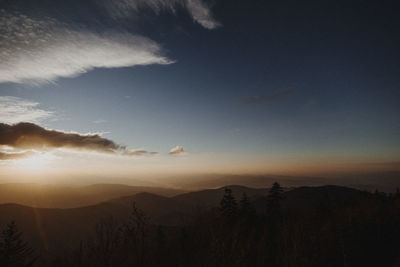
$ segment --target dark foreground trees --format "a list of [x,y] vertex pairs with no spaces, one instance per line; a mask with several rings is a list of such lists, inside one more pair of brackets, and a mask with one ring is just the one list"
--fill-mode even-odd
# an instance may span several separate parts
[[0,240],[0,266],[5,267],[13,267],[32,266],[35,262],[34,252],[32,248],[22,238],[22,233],[18,229],[16,223],[12,220],[1,233]]
[[373,194],[359,192],[349,198],[334,198],[329,192],[314,194],[311,192],[296,198],[288,197],[279,184],[275,183],[267,195],[253,199],[245,195],[234,195],[230,189],[226,188],[220,202],[220,206],[212,209],[200,209],[193,213],[190,220],[186,220],[180,225],[169,226],[153,224],[150,218],[134,204],[128,219],[121,221],[111,218],[102,219],[93,230],[92,237],[77,244],[76,250],[60,256],[57,264],[49,262],[49,266],[172,266],[315,266],[400,266],[400,199],[398,195]]

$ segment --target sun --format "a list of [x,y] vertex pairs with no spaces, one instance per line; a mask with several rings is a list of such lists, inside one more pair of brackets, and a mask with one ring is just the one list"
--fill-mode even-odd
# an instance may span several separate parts
[[20,168],[25,171],[39,171],[43,170],[50,161],[51,160],[51,156],[49,154],[45,153],[39,153],[17,161],[17,167]]

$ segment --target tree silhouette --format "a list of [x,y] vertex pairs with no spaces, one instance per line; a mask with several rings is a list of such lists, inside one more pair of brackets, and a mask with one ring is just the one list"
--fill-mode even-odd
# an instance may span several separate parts
[[237,216],[238,212],[238,205],[235,198],[232,193],[232,190],[228,188],[225,188],[225,192],[223,197],[221,201],[220,202],[220,211],[223,217],[229,219],[235,218]]
[[33,255],[34,251],[22,238],[22,232],[19,231],[15,222],[13,221],[7,225],[5,230],[3,230],[1,234],[0,245],[0,266],[5,267],[29,266],[33,266],[36,259]]
[[283,190],[279,183],[275,182],[269,191],[269,193],[267,199],[267,204],[266,211],[268,220],[275,219],[279,219],[281,216],[281,201],[283,198]]
[[283,190],[279,183],[275,182],[269,191],[267,199],[266,216],[267,214],[267,246],[270,253],[267,256],[267,261],[268,265],[275,266],[279,265],[278,263],[279,259],[279,255],[277,255],[279,250],[280,236],[280,225],[282,216],[281,209],[281,201],[283,198]]
[[94,260],[98,262],[100,266],[108,267],[112,265],[111,263],[115,253],[119,245],[120,239],[120,229],[116,221],[113,217],[109,217],[101,220],[96,224],[95,231],[95,238],[89,242],[89,247],[92,253],[95,258]]
[[125,238],[125,242],[133,253],[131,253],[133,257],[131,260],[139,266],[143,266],[145,261],[146,255],[148,251],[147,237],[149,233],[150,222],[150,218],[140,209],[136,207],[136,202],[133,202],[132,206],[132,210],[128,221],[125,226],[124,232]]
[[255,215],[255,211],[254,207],[247,196],[248,195],[244,192],[243,191],[242,197],[239,203],[240,205],[240,215],[245,218],[249,219]]
[[[245,194],[237,201],[229,188],[222,192],[220,207],[197,209],[177,224],[158,224],[150,221],[144,212],[133,205],[127,213],[114,217],[116,221],[106,219],[98,222],[91,240],[77,243],[74,251],[69,251],[65,245],[63,250],[42,251],[43,255],[39,262],[34,262],[39,266],[73,266],[77,267],[106,266],[278,266],[400,266],[400,247],[398,241],[400,237],[400,202],[398,198],[350,189],[325,187],[317,188],[307,187],[284,193],[280,185],[275,183],[266,197],[249,197]],[[0,234],[0,266],[31,266],[33,262],[31,254],[15,224],[11,223]],[[64,242],[65,235],[60,235],[60,242]],[[283,202],[283,196],[287,196],[290,201]],[[57,246],[64,243],[52,243]]]

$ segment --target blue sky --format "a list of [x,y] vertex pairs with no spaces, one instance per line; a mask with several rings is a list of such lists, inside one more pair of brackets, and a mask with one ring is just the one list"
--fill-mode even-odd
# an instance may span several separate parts
[[[354,159],[366,162],[398,162],[400,154],[399,56],[400,38],[398,31],[399,21],[394,2],[354,1],[208,1],[153,1],[147,2],[131,0],[128,7],[113,6],[110,2],[81,1],[84,4],[38,1],[33,10],[25,1],[3,2],[2,12],[18,21],[9,28],[21,33],[36,32],[34,37],[16,37],[6,30],[0,47],[6,52],[0,67],[0,95],[38,103],[32,109],[46,111],[50,114],[30,121],[48,128],[68,132],[88,133],[99,132],[103,137],[133,149],[141,148],[166,154],[175,146],[182,146],[187,153],[181,158],[212,154],[214,161],[231,159],[233,164],[240,162],[249,167],[256,161],[259,169],[273,160],[302,160],[315,161],[326,159],[325,166],[332,159]],[[50,34],[44,44],[48,46],[47,50],[36,44],[41,37],[41,31]],[[35,22],[32,28],[20,29],[27,18]],[[21,50],[12,50],[13,41]],[[42,26],[37,21],[45,21],[49,26]],[[13,115],[4,111],[2,118]],[[20,67],[19,62],[25,62],[27,66]],[[20,61],[12,59],[11,54]]]

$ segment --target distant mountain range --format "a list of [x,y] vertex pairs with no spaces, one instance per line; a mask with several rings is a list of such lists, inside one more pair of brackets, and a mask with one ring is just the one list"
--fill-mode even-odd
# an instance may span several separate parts
[[182,190],[156,187],[133,186],[118,184],[96,184],[85,186],[61,185],[50,185],[17,183],[11,184],[0,184],[0,204],[5,203],[14,203],[32,207],[49,208],[72,208],[92,205],[112,199],[124,196],[130,196],[142,192],[154,193],[163,196],[172,196],[186,192]]
[[[202,204],[212,205],[219,201],[222,194],[223,190],[212,191],[202,189],[211,188],[220,188],[228,184],[232,184],[262,189],[257,189],[255,195],[261,194],[265,194],[266,190],[273,182],[278,181],[286,188],[295,188],[301,186],[320,186],[334,184],[342,186],[355,188],[372,192],[376,190],[395,193],[396,188],[400,188],[400,172],[383,172],[378,173],[359,175],[351,175],[327,178],[321,177],[312,177],[265,175],[208,175],[181,177],[170,177],[163,181],[155,179],[151,185],[135,180],[135,184],[112,184],[108,183],[100,184],[94,184],[85,186],[79,185],[66,185],[54,184],[50,185],[19,183],[0,183],[0,204],[12,203],[41,208],[75,208],[93,205],[113,199],[125,196],[131,196],[141,192],[145,192],[168,197],[177,196],[178,201],[180,199],[192,202],[199,202]],[[203,194],[211,194],[207,198],[203,198]],[[202,194],[192,192],[202,190]],[[121,180],[113,179],[114,183]],[[164,187],[167,182],[168,187]]]
[[[118,197],[93,205],[76,208],[38,208],[15,204],[0,204],[0,228],[12,220],[17,222],[18,227],[24,234],[25,239],[42,251],[61,253],[66,249],[76,248],[80,240],[85,240],[93,231],[97,222],[103,218],[111,216],[118,221],[125,221],[130,214],[133,202],[148,215],[153,223],[172,226],[182,224],[192,213],[197,207],[208,208],[217,207],[224,193],[225,187],[215,189],[211,189],[194,192],[189,192],[175,195],[179,192],[151,188],[153,192],[163,193],[164,196],[148,192],[134,193],[129,196]],[[320,187],[301,187],[290,190],[284,193],[286,206],[293,208],[298,208],[316,205],[324,198],[341,201],[358,197],[362,192],[355,189],[337,186],[324,186]],[[261,209],[265,203],[268,189],[250,188],[242,186],[233,185],[229,187],[238,201],[244,192]],[[96,185],[84,188],[94,193],[95,198],[90,198],[90,202],[99,199],[98,193],[102,191],[106,199],[114,194],[124,192],[128,194],[131,189],[133,193],[139,189],[115,185]],[[77,192],[71,189],[70,194]]]

